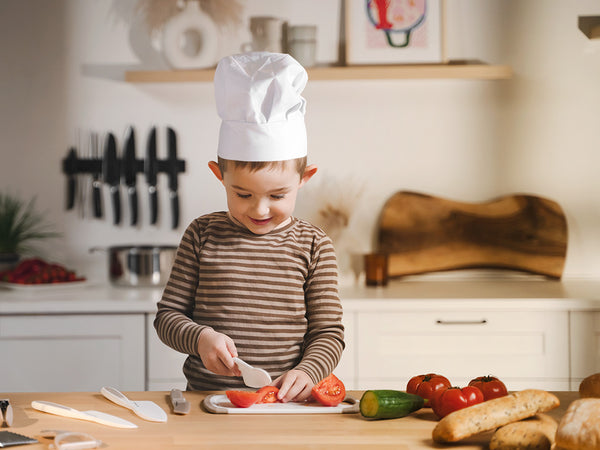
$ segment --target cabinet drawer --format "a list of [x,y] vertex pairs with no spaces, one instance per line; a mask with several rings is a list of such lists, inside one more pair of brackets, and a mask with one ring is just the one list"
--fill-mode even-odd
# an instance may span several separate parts
[[[493,374],[508,381],[513,380],[517,383],[524,380],[546,379],[553,387],[567,387],[569,377],[568,312],[503,312],[475,311],[461,312],[451,311],[407,313],[401,312],[362,312],[357,320],[358,348],[358,378],[362,381],[371,380],[390,381],[406,383],[411,376],[423,373],[436,372],[444,374],[455,384],[465,384],[476,376]],[[517,389],[509,383],[509,388]]]
[[10,316],[0,317],[0,354],[4,356],[0,369],[0,384],[5,392],[48,392],[97,391],[103,386],[108,385],[124,390],[143,390],[145,373],[144,334],[144,314],[126,315],[98,315]]

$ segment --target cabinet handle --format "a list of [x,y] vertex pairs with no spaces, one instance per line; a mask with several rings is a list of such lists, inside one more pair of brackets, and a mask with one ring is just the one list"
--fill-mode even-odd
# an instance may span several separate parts
[[437,321],[436,319],[436,324],[445,325],[482,325],[487,323],[487,319],[475,320],[442,320],[438,319]]

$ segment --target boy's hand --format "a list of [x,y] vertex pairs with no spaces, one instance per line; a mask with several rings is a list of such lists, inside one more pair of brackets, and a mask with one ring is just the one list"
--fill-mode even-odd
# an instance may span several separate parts
[[217,332],[211,328],[205,328],[200,334],[198,341],[198,352],[205,367],[212,372],[219,375],[232,376],[241,376],[240,372],[233,360],[233,357],[237,357],[237,350],[232,339],[225,334]]
[[300,370],[290,370],[276,379],[273,385],[279,388],[278,399],[283,402],[287,402],[291,401],[300,402],[307,400],[311,396],[311,392],[314,384],[308,375],[304,372]]

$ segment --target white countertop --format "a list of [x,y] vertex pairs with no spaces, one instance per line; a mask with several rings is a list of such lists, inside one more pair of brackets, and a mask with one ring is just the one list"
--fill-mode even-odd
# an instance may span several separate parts
[[104,314],[117,313],[121,314],[130,313],[154,313],[156,309],[156,303],[160,300],[163,288],[130,288],[114,287],[108,284],[89,284],[81,286],[48,286],[47,289],[37,287],[29,290],[25,289],[16,290],[10,289],[0,289],[0,315],[13,314],[54,314],[75,313]]
[[542,309],[565,310],[600,309],[600,280],[579,279],[575,280],[553,280],[537,278],[493,279],[438,279],[417,278],[409,280],[392,279],[386,287],[369,287],[362,285],[340,287],[340,296],[343,301],[345,310],[373,307],[393,309],[432,310],[441,308],[448,309],[499,309],[538,310]]
[[[417,278],[391,280],[386,287],[369,288],[361,284],[340,286],[340,294],[345,312],[372,309],[372,308],[394,310],[427,310],[450,309],[465,310],[600,310],[600,280],[564,280],[560,281],[532,278],[498,279],[442,279]],[[108,284],[91,284],[82,286],[37,288],[29,290],[0,289],[0,315],[23,314],[103,314],[154,313],[163,288],[131,288],[113,287]]]

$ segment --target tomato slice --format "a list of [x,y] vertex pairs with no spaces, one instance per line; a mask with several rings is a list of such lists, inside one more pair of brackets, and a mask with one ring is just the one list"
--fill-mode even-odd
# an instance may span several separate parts
[[331,374],[322,380],[312,388],[312,396],[320,403],[325,406],[335,406],[342,402],[346,396],[346,392],[344,384],[335,375]]
[[260,398],[260,394],[258,392],[246,391],[230,390],[226,392],[226,396],[235,406],[245,408],[249,407],[258,402]]
[[265,386],[256,391],[259,395],[259,399],[256,403],[275,403],[279,401],[277,397],[277,393],[280,392],[278,388],[274,386]]

